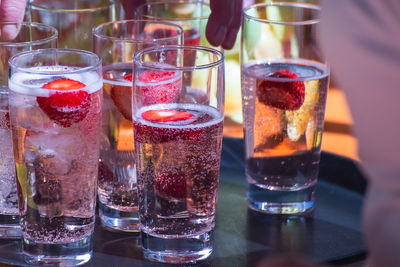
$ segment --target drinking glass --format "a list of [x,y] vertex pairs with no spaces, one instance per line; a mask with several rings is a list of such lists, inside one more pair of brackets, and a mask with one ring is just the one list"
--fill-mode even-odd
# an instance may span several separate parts
[[104,95],[102,126],[102,135],[100,149],[99,178],[98,182],[99,214],[103,226],[110,230],[130,232],[139,230],[138,205],[137,187],[135,165],[132,114],[132,64],[134,52],[138,51],[147,47],[182,43],[183,30],[177,25],[169,23],[145,20],[123,20],[103,24],[93,29],[94,52],[102,58],[103,67]]
[[[140,19],[145,19],[161,21],[165,21],[180,25],[184,31],[184,45],[201,45],[210,47],[211,46],[208,42],[205,36],[205,30],[208,19],[211,12],[208,4],[201,0],[179,0],[167,1],[163,1],[151,2],[140,5],[135,10],[135,18]],[[191,51],[186,51],[188,55],[184,55],[184,60],[193,61],[194,55],[189,53]],[[188,63],[188,65],[192,65],[194,63]]]
[[242,80],[242,95],[244,119],[245,165],[247,184],[247,195],[250,208],[260,212],[275,214],[300,214],[311,210],[314,206],[314,190],[317,182],[323,124],[329,72],[318,51],[315,35],[318,23],[319,7],[311,4],[291,3],[269,3],[253,5],[243,10],[244,16],[242,32],[241,58]]
[[19,224],[16,181],[10,125],[8,103],[8,61],[10,57],[19,52],[34,49],[55,47],[57,39],[57,32],[55,28],[35,23],[0,22],[0,53],[1,57],[0,64],[0,140],[1,140],[0,153],[0,238],[20,238],[21,234]]
[[[135,148],[137,162],[136,166],[139,197],[139,208],[144,256],[148,259],[163,262],[180,264],[191,263],[207,258],[212,252],[212,240],[215,217],[222,140],[224,101],[224,57],[222,52],[211,48],[192,46],[166,46],[143,50],[134,55],[133,112]],[[192,52],[195,56],[191,64],[182,64],[182,56]],[[189,74],[192,78],[190,84],[184,84],[182,78]]]
[[63,49],[43,49],[19,53],[10,59],[9,98],[10,114],[17,179],[18,198],[23,240],[23,253],[27,262],[32,263],[66,266],[79,265],[90,260],[92,253],[96,200],[102,99],[101,59],[96,55],[88,51]]
[[91,31],[93,27],[106,22],[116,20],[116,14],[114,0],[50,0],[31,0],[28,8],[29,10],[28,15],[29,21],[40,22],[57,28],[59,34],[58,47],[61,48],[71,48],[87,50],[91,50],[92,38]]

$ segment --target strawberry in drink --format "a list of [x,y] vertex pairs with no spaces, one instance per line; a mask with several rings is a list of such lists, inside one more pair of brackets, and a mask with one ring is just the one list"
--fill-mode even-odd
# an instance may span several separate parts
[[[104,109],[102,122],[103,133],[106,133],[106,140],[101,144],[99,172],[99,181],[98,188],[99,198],[102,208],[100,216],[102,216],[108,208],[112,208],[126,214],[138,212],[138,202],[135,166],[133,133],[132,112],[132,76],[131,72],[132,66],[130,63],[123,63],[106,66],[103,70],[104,88]],[[175,101],[179,98],[181,87],[181,79],[179,74],[174,72],[166,73],[162,75],[155,71],[145,71],[138,77],[138,81],[145,83],[154,82],[154,86],[142,87],[138,93],[142,94],[147,104],[156,103],[167,103]],[[157,93],[153,90],[155,85],[159,87]],[[125,231],[132,229],[126,226]]]
[[[317,180],[324,112],[329,73],[325,66],[315,62],[303,60],[285,60],[281,61],[250,63],[244,66],[242,79],[245,124],[246,160],[246,173],[248,184],[248,195],[250,206],[254,203],[272,202],[271,197],[280,202],[288,204],[303,201],[295,197],[302,195],[295,193],[303,190],[312,191],[315,187]],[[267,190],[272,194],[266,194]]]
[[[54,264],[62,262],[73,264],[80,264],[89,260],[92,253],[92,239],[94,228],[97,178],[99,151],[99,135],[101,123],[102,91],[102,79],[97,69],[81,71],[81,67],[61,66],[37,66],[12,69],[12,74],[9,80],[10,91],[9,96],[10,115],[18,186],[19,208],[23,233],[23,252],[29,262]],[[60,50],[59,54],[54,49],[47,56],[57,53],[60,63],[66,50]],[[79,55],[83,58],[93,56],[96,61],[95,55],[88,52],[83,52]],[[27,53],[19,55],[23,60],[30,55]],[[12,64],[18,64],[20,59],[17,55]],[[37,52],[39,58],[44,52]],[[102,67],[97,63],[96,68]]]
[[138,162],[137,167],[138,178],[142,201],[140,202],[142,231],[153,236],[168,238],[187,237],[210,231],[214,226],[220,159],[222,127],[222,114],[214,108],[196,104],[153,104],[140,109],[135,116],[134,128],[135,134],[135,145]]

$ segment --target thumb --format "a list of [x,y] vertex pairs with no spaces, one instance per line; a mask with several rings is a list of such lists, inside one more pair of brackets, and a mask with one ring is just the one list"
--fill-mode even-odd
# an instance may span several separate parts
[[26,5],[26,0],[0,0],[0,22],[11,22],[6,24],[2,24],[0,28],[0,39],[3,41],[10,41],[14,39],[18,35],[20,23],[23,19]]
[[23,19],[27,0],[0,0],[0,21],[15,22],[21,22]]

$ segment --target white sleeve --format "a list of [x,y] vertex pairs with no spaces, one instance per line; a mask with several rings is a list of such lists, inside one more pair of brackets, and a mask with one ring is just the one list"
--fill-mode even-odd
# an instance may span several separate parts
[[323,0],[322,5],[322,14],[319,32],[322,46],[333,75],[338,84],[344,91],[347,97],[354,120],[355,133],[359,141],[359,155],[363,166],[369,180],[369,187],[364,214],[364,224],[367,243],[370,250],[371,267],[400,266],[400,233],[398,229],[400,224],[400,74],[400,0]]

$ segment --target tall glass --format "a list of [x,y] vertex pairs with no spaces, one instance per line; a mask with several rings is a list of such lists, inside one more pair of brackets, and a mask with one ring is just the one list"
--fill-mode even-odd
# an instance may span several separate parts
[[[144,256],[148,259],[163,262],[180,264],[191,263],[207,258],[212,252],[212,236],[215,220],[222,137],[224,102],[224,60],[223,53],[212,48],[189,46],[168,46],[143,50],[134,55],[134,98],[133,113],[137,177],[138,183],[140,218]],[[195,57],[191,65],[182,65],[182,56],[186,53],[193,53]],[[189,74],[193,78],[191,84],[184,84],[182,78]]]
[[35,23],[0,22],[0,53],[1,57],[0,62],[0,142],[1,140],[0,152],[0,238],[19,238],[21,235],[19,224],[17,196],[17,190],[15,172],[10,125],[8,98],[8,61],[10,57],[22,51],[44,48],[56,47],[57,37],[57,30],[53,27]]
[[[140,19],[145,19],[161,21],[165,21],[180,25],[184,31],[184,45],[201,45],[211,47],[205,36],[205,28],[211,11],[209,5],[202,0],[173,0],[171,1],[165,0],[163,1],[150,2],[141,5],[135,9],[135,18]],[[187,53],[184,57],[184,61],[188,61],[187,65],[192,65],[194,58],[194,54],[190,54],[188,50]]]
[[326,97],[328,84],[329,71],[326,64],[324,64],[318,51],[315,36],[320,8],[316,5],[295,3],[270,3],[251,6],[243,10],[242,47],[241,61],[242,77],[242,93],[244,120],[245,150],[247,189],[247,195],[250,208],[264,213],[295,214],[307,212],[314,207],[314,192],[317,181]]
[[145,20],[123,20],[103,24],[93,29],[94,52],[102,58],[103,67],[104,99],[102,125],[102,134],[100,150],[99,179],[98,187],[99,207],[99,213],[102,225],[107,229],[126,232],[139,231],[137,184],[135,165],[132,116],[132,64],[134,52],[141,50],[148,47],[182,43],[183,30],[176,24]]
[[55,49],[44,49],[17,54],[10,59],[9,98],[10,114],[17,179],[19,210],[23,235],[23,253],[29,263],[69,266],[81,264],[91,259],[95,215],[99,150],[99,139],[101,123],[102,92],[101,61],[98,56],[90,52],[79,50]]
[[92,50],[92,36],[91,32],[92,28],[102,23],[115,20],[116,16],[115,5],[114,0],[31,0],[29,6],[28,5],[29,11],[28,16],[30,21],[38,22],[53,26],[58,30],[59,33],[58,48],[71,48],[87,50]]

